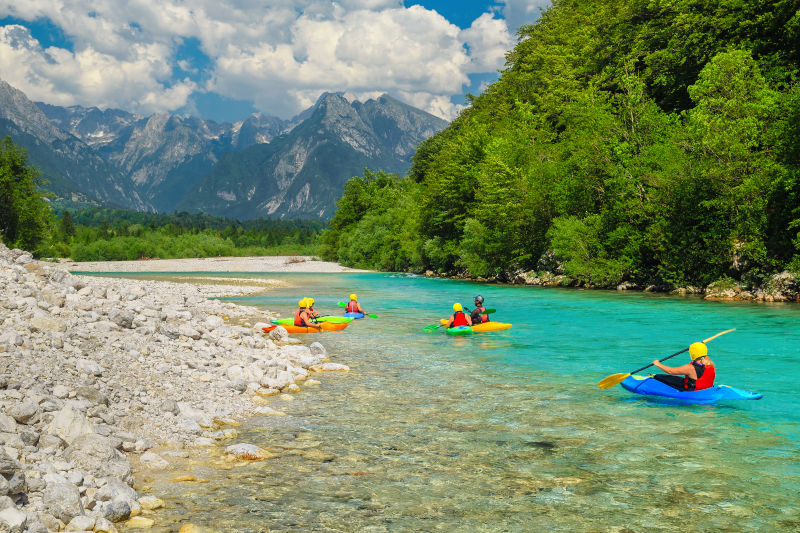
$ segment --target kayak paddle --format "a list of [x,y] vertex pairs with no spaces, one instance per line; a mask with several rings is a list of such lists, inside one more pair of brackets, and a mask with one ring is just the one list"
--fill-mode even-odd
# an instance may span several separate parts
[[[651,363],[630,373],[620,373],[611,375],[605,378],[598,383],[598,387],[601,389],[607,389],[617,385],[633,374],[635,374],[653,365],[652,363]],[[733,328],[719,333],[709,338],[702,341],[705,344],[720,336],[736,330]],[[687,348],[659,360],[661,362],[676,356],[689,350],[688,346]]]

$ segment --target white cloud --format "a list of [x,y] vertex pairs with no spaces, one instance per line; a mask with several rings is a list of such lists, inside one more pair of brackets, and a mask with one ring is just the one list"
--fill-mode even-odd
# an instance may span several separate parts
[[[211,90],[229,98],[251,100],[261,112],[287,117],[312,104],[322,91],[348,91],[357,95],[387,92],[444,118],[452,118],[459,108],[450,104],[450,97],[461,93],[470,73],[493,71],[503,66],[503,55],[514,43],[503,21],[486,12],[463,31],[435,12],[417,5],[405,9],[401,0],[192,0],[25,0],[0,0],[0,16],[11,16],[26,20],[47,19],[58,24],[71,41],[72,48],[42,48],[23,28],[10,26],[0,29],[0,76],[33,98],[61,105],[79,104],[121,108],[138,112],[169,111],[186,105],[196,85],[188,79],[173,79],[177,72],[192,74],[196,65],[177,59],[176,52],[185,39],[196,39],[210,60],[207,85],[199,90]],[[522,1],[507,1],[504,9],[513,15],[519,11]]]
[[510,30],[515,33],[518,28],[523,25],[532,24],[538,19],[542,11],[551,5],[552,0],[504,0],[504,5],[502,12]]
[[469,71],[473,73],[488,72],[499,69],[504,64],[506,52],[513,48],[514,40],[509,32],[504,20],[495,18],[489,13],[484,13],[467,28],[460,33],[460,38],[469,48],[471,52],[471,63]]

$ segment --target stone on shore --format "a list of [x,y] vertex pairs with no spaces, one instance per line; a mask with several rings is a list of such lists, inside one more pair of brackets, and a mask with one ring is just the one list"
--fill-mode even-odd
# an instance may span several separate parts
[[[130,461],[120,450],[138,455],[137,467],[162,470],[171,466],[166,457],[188,457],[184,448],[201,445],[218,446],[220,441],[238,437],[237,430],[220,427],[250,414],[286,415],[261,404],[280,391],[295,391],[308,376],[308,369],[328,358],[324,348],[316,342],[309,350],[280,327],[272,336],[250,326],[270,317],[261,310],[214,299],[218,297],[251,293],[255,288],[239,285],[195,285],[157,281],[71,275],[57,265],[35,261],[30,254],[0,245],[0,389],[3,393],[0,426],[0,530],[40,532],[91,529],[116,533],[113,523],[125,521],[157,506],[160,500],[147,497],[137,500]],[[267,458],[273,454],[255,447],[232,450],[228,457]],[[160,443],[181,451],[158,453],[149,450]],[[128,527],[149,527],[146,521],[132,521]],[[173,479],[204,482],[192,476]]]
[[44,510],[62,522],[67,523],[74,517],[84,513],[79,488],[69,483],[55,483],[49,486],[43,491],[42,498],[44,506]]

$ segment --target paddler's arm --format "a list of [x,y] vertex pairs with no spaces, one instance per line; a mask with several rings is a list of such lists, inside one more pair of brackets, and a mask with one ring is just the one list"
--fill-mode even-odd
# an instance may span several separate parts
[[682,375],[687,376],[692,379],[697,379],[696,371],[692,364],[687,364],[677,367],[671,367],[664,365],[658,360],[654,360],[652,364],[668,374],[675,375]]

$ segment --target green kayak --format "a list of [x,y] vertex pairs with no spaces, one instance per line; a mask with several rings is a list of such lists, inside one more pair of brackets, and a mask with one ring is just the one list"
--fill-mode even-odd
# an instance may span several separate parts
[[446,329],[446,333],[450,335],[472,335],[473,331],[472,327],[468,326],[457,326]]
[[[354,319],[352,318],[340,316],[322,316],[316,320],[320,322],[343,323],[348,323]],[[294,317],[290,318],[284,318],[273,320],[272,319],[271,323],[279,325],[290,324],[294,324]]]

